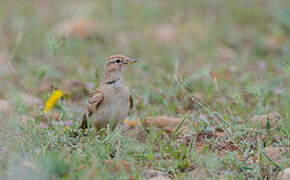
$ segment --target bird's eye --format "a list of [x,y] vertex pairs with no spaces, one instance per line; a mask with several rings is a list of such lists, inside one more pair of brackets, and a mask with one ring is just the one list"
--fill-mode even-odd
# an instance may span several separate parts
[[121,61],[122,60],[118,59],[117,58],[116,63],[120,63]]

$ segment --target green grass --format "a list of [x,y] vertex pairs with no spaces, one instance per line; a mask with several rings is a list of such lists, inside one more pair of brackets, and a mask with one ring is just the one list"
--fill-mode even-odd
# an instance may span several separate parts
[[[280,170],[289,167],[290,152],[283,153],[280,162],[270,158],[263,152],[265,147],[290,147],[289,141],[290,73],[290,5],[287,1],[253,0],[236,1],[226,0],[195,0],[173,1],[152,0],[142,1],[131,0],[121,1],[88,1],[84,2],[47,0],[41,1],[34,0],[17,2],[9,0],[1,0],[0,5],[0,52],[9,53],[15,71],[0,76],[0,99],[10,100],[15,112],[7,118],[0,111],[0,179],[146,179],[145,170],[152,169],[160,171],[166,176],[176,179],[204,178],[209,179],[274,179]],[[85,83],[90,82],[97,86],[103,70],[104,58],[114,54],[122,54],[137,58],[140,62],[126,74],[127,83],[131,88],[136,107],[129,117],[145,120],[150,116],[161,116],[182,117],[189,128],[186,136],[181,135],[182,126],[178,127],[172,136],[155,127],[146,127],[142,123],[138,129],[128,129],[121,127],[112,131],[104,129],[96,135],[92,128],[88,135],[74,138],[72,134],[79,126],[83,108],[88,100],[88,92],[77,88],[62,99],[52,111],[60,114],[60,120],[42,118],[42,111],[44,104],[36,108],[28,107],[17,95],[22,92],[40,98],[45,102],[51,91],[40,91],[42,85],[50,81],[58,88],[63,88],[65,79]],[[70,38],[57,38],[52,31],[58,24],[76,16],[83,16],[96,21],[100,24],[96,35],[88,39]],[[273,127],[263,128],[250,120],[254,115],[265,114],[277,110],[281,115],[283,120]],[[111,159],[131,162],[131,173],[122,168],[118,172],[105,162]],[[200,152],[195,144],[200,134],[212,134],[222,130],[226,134],[222,137],[204,137],[206,142]],[[164,40],[155,33],[164,24],[169,24],[168,31],[173,33]],[[229,142],[236,148],[221,156],[214,147],[224,145],[230,147]],[[25,127],[21,122],[21,115],[28,115],[30,119]],[[72,125],[66,131],[65,124],[72,120]],[[202,98],[197,101],[191,99],[199,94]],[[49,125],[49,129],[41,128],[43,122]],[[257,162],[249,162],[254,157],[258,158]],[[197,168],[202,168],[202,173],[196,173]]]

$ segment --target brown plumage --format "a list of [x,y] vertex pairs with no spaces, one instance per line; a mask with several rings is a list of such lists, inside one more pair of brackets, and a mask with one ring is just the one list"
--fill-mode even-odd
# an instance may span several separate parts
[[112,124],[114,128],[118,123],[124,121],[129,112],[129,110],[133,108],[133,99],[123,79],[123,72],[133,63],[138,62],[134,59],[121,55],[114,55],[107,58],[105,64],[104,77],[100,84],[100,87],[91,93],[90,98],[85,111],[80,128],[85,129],[89,126],[95,126],[97,129],[106,127],[107,124]]

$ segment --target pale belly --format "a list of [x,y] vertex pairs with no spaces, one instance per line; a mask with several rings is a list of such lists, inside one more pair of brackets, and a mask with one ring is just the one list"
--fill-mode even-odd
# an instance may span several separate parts
[[93,121],[96,128],[103,128],[107,127],[107,124],[113,125],[114,128],[118,123],[119,123],[124,121],[127,116],[129,112],[129,92],[118,92],[112,96],[108,97],[107,98],[105,94],[104,100],[102,103],[93,114],[90,118],[91,123]]

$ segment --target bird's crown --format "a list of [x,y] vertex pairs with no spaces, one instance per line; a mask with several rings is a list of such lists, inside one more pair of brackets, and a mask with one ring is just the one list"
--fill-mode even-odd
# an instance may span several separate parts
[[108,61],[116,59],[125,59],[129,58],[123,55],[113,55],[111,56],[107,58],[106,57],[106,61]]

